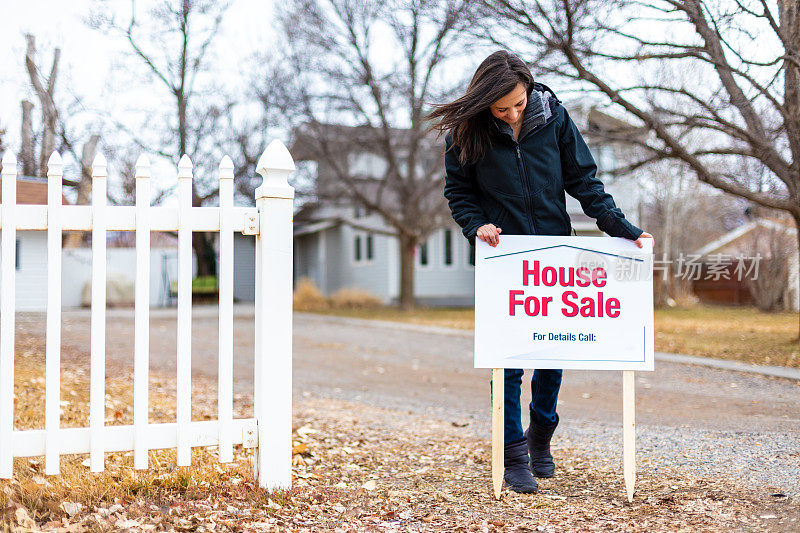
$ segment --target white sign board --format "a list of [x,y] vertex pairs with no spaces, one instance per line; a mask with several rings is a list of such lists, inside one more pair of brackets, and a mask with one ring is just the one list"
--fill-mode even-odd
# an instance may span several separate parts
[[654,370],[652,258],[652,239],[644,239],[645,247],[640,249],[632,240],[609,237],[543,236],[501,235],[498,247],[492,247],[476,238],[475,305],[475,368],[595,369],[610,370]]

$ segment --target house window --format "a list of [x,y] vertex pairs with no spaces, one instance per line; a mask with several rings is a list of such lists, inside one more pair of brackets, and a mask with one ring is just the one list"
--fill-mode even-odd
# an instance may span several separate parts
[[15,269],[18,270],[20,269],[20,245],[21,247],[20,239],[16,239],[15,252]]
[[374,236],[371,234],[366,234],[362,232],[357,232],[353,238],[353,264],[364,264],[372,261],[374,257]]
[[364,215],[362,206],[355,206],[354,211],[354,218],[358,219],[360,218]]
[[593,145],[590,150],[595,160],[598,170],[598,174],[602,175],[610,171],[615,169],[616,165],[614,147],[610,145]]
[[419,261],[421,266],[426,266],[429,264],[428,247],[428,242],[426,241],[419,245]]
[[452,251],[453,243],[452,229],[443,229],[443,259],[444,265],[449,266],[453,266],[453,255]]
[[388,169],[388,165],[384,158],[377,154],[366,152],[352,153],[348,155],[349,169],[351,176],[363,178],[373,178],[382,179]]
[[370,262],[373,258],[373,234],[369,234],[365,236],[366,254],[366,260]]

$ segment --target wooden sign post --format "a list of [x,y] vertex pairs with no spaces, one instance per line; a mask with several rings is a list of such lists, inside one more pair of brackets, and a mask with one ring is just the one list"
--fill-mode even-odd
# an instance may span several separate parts
[[504,471],[504,369],[500,368],[496,368],[492,370],[493,375],[492,382],[492,478],[495,498],[499,499],[502,490]]
[[[623,371],[623,474],[628,501],[632,503],[635,486],[636,473],[635,452],[635,414],[634,371]],[[504,445],[503,441],[504,431],[503,427],[504,419],[504,368],[493,368],[492,405],[492,480],[495,499],[500,499],[503,484],[504,464]]]
[[634,382],[634,371],[623,371],[623,473],[628,501],[632,502],[634,493],[636,473],[635,452],[635,405]]
[[476,241],[475,340],[475,368],[492,368],[492,479],[495,498],[499,498],[502,490],[504,467],[504,368],[623,370],[623,474],[628,501],[632,501],[635,485],[635,410],[634,371],[652,371],[654,367],[652,267],[652,243],[641,250],[629,239],[604,237],[578,237],[505,235],[494,249],[482,241]]

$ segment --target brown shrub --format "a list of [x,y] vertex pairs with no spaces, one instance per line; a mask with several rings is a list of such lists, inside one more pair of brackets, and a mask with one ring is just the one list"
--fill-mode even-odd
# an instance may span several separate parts
[[360,288],[353,287],[351,288],[343,288],[335,292],[330,298],[330,304],[335,309],[374,309],[382,306],[382,301],[376,296]]
[[293,294],[293,309],[296,311],[315,311],[328,309],[331,306],[326,298],[315,284],[310,278],[305,277],[298,281]]

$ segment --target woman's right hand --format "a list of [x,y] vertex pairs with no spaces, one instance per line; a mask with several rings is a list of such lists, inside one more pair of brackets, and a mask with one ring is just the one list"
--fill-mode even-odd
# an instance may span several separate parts
[[499,234],[501,233],[502,229],[490,223],[491,224],[486,224],[478,228],[476,236],[493,247],[496,247],[499,243]]

